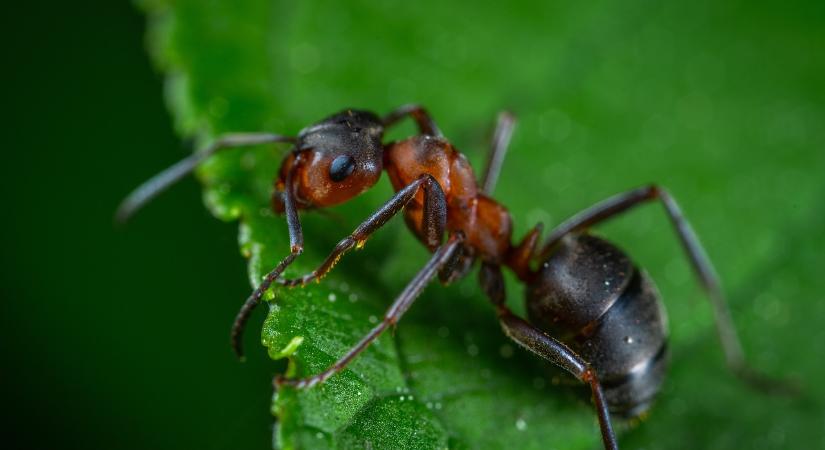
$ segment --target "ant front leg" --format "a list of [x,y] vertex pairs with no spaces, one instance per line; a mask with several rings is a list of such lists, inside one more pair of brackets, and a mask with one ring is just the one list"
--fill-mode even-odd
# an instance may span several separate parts
[[437,248],[428,262],[408,284],[388,309],[385,314],[382,321],[372,329],[354,346],[343,356],[328,368],[320,373],[307,378],[299,379],[286,379],[279,375],[274,380],[275,390],[284,385],[300,388],[309,388],[321,383],[342,370],[359,354],[364,350],[389,327],[396,325],[415,300],[443,266],[448,263],[463,240],[463,236],[460,232],[452,235],[445,244]]
[[798,389],[794,386],[769,378],[747,365],[739,338],[732,320],[726,297],[722,291],[719,278],[697,236],[676,202],[666,189],[657,185],[649,185],[613,196],[583,211],[564,222],[552,231],[539,255],[540,260],[546,259],[558,242],[567,234],[583,231],[597,224],[612,218],[632,208],[654,200],[660,201],[702,286],[709,298],[713,307],[716,327],[728,367],[740,379],[765,391],[794,394]]
[[420,105],[414,104],[408,104],[399,107],[388,114],[382,119],[383,127],[388,128],[394,125],[406,116],[410,116],[416,123],[421,133],[422,134],[441,137],[443,136],[440,130],[425,108]]
[[419,189],[424,189],[424,203],[423,228],[427,245],[430,250],[434,250],[440,246],[446,226],[446,199],[443,191],[437,181],[430,174],[423,175],[399,191],[387,202],[354,230],[351,234],[340,241],[318,268],[303,276],[293,279],[284,279],[280,277],[284,270],[302,251],[303,240],[294,199],[289,188],[292,179],[289,173],[284,193],[285,207],[290,234],[292,252],[266,276],[261,284],[246,301],[237,315],[232,327],[232,342],[235,353],[240,357],[243,353],[241,343],[241,339],[245,325],[253,309],[258,305],[263,294],[273,283],[284,286],[304,285],[314,280],[318,280],[327,274],[342,256],[351,249],[363,245],[370,235],[380,228],[414,198]]
[[610,416],[607,403],[601,386],[594,370],[590,369],[589,364],[564,344],[550,336],[523,319],[513,314],[511,310],[505,305],[506,296],[504,280],[501,271],[500,266],[487,263],[483,263],[479,273],[481,286],[496,308],[498,317],[503,330],[507,336],[522,347],[562,368],[590,387],[599,422],[603,443],[606,450],[618,450],[618,444],[610,420]]
[[285,181],[285,187],[283,195],[284,207],[290,241],[290,254],[286,257],[272,270],[265,276],[261,283],[245,301],[235,318],[231,331],[231,341],[233,350],[239,358],[243,357],[242,337],[245,326],[252,312],[256,308],[265,292],[271,285],[283,272],[303,251],[303,235],[293,191],[293,174],[294,170],[290,170],[287,174]]
[[446,199],[443,191],[438,183],[431,175],[425,174],[397,192],[394,196],[362,223],[348,236],[341,240],[323,262],[314,270],[300,277],[292,279],[278,278],[275,283],[290,287],[302,285],[320,279],[327,274],[343,255],[353,248],[361,245],[376,231],[403,208],[407,203],[413,199],[419,189],[424,189],[424,200],[423,227],[426,244],[429,250],[433,251],[440,246],[446,226]]

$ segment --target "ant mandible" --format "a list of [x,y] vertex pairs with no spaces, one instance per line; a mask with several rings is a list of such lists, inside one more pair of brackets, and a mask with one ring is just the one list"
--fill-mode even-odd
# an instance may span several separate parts
[[[248,318],[272,284],[294,287],[322,278],[347,251],[362,246],[368,237],[403,209],[407,226],[433,255],[390,306],[382,320],[330,368],[309,378],[289,379],[277,375],[273,384],[307,388],[322,382],[343,369],[388,327],[395,325],[436,274],[445,284],[466,276],[476,261],[480,261],[479,282],[493,304],[505,334],[524,348],[566,370],[591,389],[605,449],[619,448],[610,422],[610,413],[632,418],[648,409],[663,380],[668,357],[665,310],[653,281],[615,245],[586,233],[591,227],[647,202],[660,201],[702,286],[711,301],[717,330],[728,367],[740,378],[767,390],[779,386],[747,366],[719,280],[697,237],[672,196],[663,188],[654,184],[618,194],[583,211],[557,226],[539,247],[542,225],[535,226],[517,245],[511,244],[512,224],[507,209],[491,197],[515,124],[514,116],[506,112],[499,115],[484,176],[479,184],[467,159],[446,140],[424,107],[406,104],[382,118],[372,112],[347,109],[306,128],[295,137],[264,133],[229,134],[156,176],[133,191],[119,207],[116,218],[124,222],[144,204],[197,167],[201,162],[222,150],[283,141],[295,145],[282,162],[272,198],[274,212],[286,215],[291,251],[263,280],[241,307],[230,333],[235,353],[242,357],[241,335]],[[295,279],[282,278],[283,271],[304,251],[299,211],[341,204],[373,186],[386,169],[396,194],[339,243],[315,270]],[[514,315],[506,305],[502,265],[510,269],[525,286],[529,321]],[[416,122],[420,134],[384,145],[384,130],[408,116]]]

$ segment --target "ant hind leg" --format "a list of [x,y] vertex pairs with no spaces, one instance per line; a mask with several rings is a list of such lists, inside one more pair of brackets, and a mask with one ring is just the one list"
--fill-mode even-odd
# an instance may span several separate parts
[[500,266],[483,263],[479,273],[482,288],[495,306],[500,323],[505,334],[516,343],[540,357],[551,362],[565,370],[590,387],[605,450],[618,450],[618,443],[612,427],[607,403],[600,383],[595,373],[584,360],[564,344],[550,336],[523,319],[513,314],[511,310],[505,305],[506,295],[504,281],[501,271]]
[[610,219],[642,204],[652,201],[659,201],[663,206],[693,269],[712,304],[717,331],[728,367],[741,380],[765,392],[794,395],[798,393],[799,387],[786,381],[773,379],[751,368],[746,362],[743,350],[731,316],[727,300],[722,290],[719,278],[696,234],[673,197],[663,187],[656,185],[650,185],[615,195],[582,211],[564,222],[551,232],[538,258],[542,260],[546,259],[561,239],[567,234],[583,231],[595,225]]

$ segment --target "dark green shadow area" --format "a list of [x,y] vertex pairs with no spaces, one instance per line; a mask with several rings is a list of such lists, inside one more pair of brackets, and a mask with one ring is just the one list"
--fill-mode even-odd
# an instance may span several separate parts
[[2,17],[6,53],[2,179],[2,300],[0,307],[4,436],[20,448],[203,448],[267,448],[271,439],[269,408],[269,375],[273,366],[259,357],[245,364],[237,364],[228,346],[229,327],[239,301],[246,293],[248,282],[237,247],[236,226],[215,221],[202,207],[200,189],[191,178],[154,204],[125,228],[115,229],[111,216],[121,197],[144,178],[189,152],[176,136],[162,98],[163,78],[153,70],[145,50],[145,18],[129,3],[101,1],[83,5],[67,2],[39,5],[19,3]]

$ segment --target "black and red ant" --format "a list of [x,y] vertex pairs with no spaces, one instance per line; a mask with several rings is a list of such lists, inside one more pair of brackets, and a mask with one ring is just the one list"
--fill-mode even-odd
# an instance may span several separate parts
[[[511,218],[506,208],[491,197],[516,122],[511,113],[500,114],[484,176],[479,184],[467,159],[446,140],[426,110],[416,104],[400,107],[382,118],[372,112],[347,109],[306,128],[295,137],[264,133],[230,134],[220,138],[203,151],[190,156],[138,187],[119,207],[116,218],[123,221],[151,199],[214,154],[225,149],[284,141],[295,145],[282,162],[272,198],[274,212],[286,215],[291,251],[264,279],[242,306],[231,330],[232,345],[238,357],[242,355],[241,336],[248,317],[272,284],[291,287],[321,279],[346,252],[359,246],[402,209],[408,227],[433,255],[392,303],[381,321],[331,367],[316,375],[302,379],[274,378],[275,386],[310,388],[342,370],[388,327],[395,325],[436,274],[445,284],[466,276],[476,261],[480,261],[479,282],[494,306],[505,334],[524,348],[566,370],[591,389],[605,449],[618,449],[609,414],[634,417],[648,409],[663,382],[668,356],[664,307],[652,279],[612,243],[586,233],[589,228],[649,201],[660,201],[702,286],[711,300],[718,334],[729,368],[742,379],[765,389],[781,387],[747,367],[719,280],[697,237],[672,196],[661,186],[650,185],[615,195],[579,213],[555,228],[540,246],[541,223],[514,246]],[[386,169],[396,194],[339,243],[316,269],[297,279],[281,278],[283,271],[304,251],[299,211],[341,204],[373,186]],[[528,321],[513,314],[506,305],[502,266],[509,268],[526,286]],[[384,145],[384,130],[409,116],[417,123],[420,134]]]

